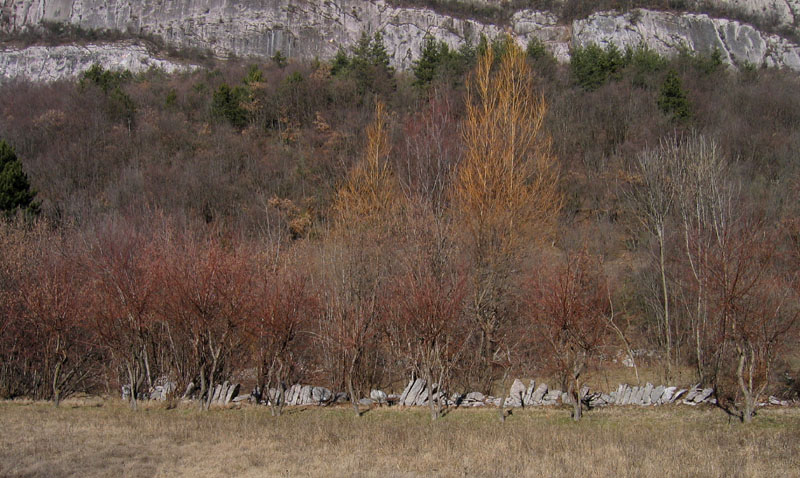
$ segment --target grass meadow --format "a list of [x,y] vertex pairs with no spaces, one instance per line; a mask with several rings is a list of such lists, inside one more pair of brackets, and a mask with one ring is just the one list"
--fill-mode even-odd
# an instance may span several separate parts
[[267,406],[247,406],[203,412],[183,403],[171,409],[163,403],[147,405],[131,412],[120,400],[93,398],[67,401],[59,408],[40,402],[0,402],[0,477],[160,477],[225,476],[242,477],[347,476],[358,477],[579,476],[650,477],[800,477],[800,408],[761,409],[753,424],[745,427],[714,407],[667,406],[654,408],[612,407],[588,412],[580,423],[572,423],[567,408],[518,409],[502,424],[495,409],[456,409],[432,424],[425,409],[374,409],[357,419],[349,408],[291,408],[282,417],[271,417]]

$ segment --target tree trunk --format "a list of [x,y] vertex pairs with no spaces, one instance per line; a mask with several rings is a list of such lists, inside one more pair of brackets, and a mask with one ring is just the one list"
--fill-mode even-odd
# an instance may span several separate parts
[[664,305],[664,320],[665,334],[667,374],[666,378],[668,383],[672,380],[672,363],[671,340],[671,334],[670,315],[668,287],[666,277],[665,244],[664,232],[662,228],[658,233],[659,249],[659,259],[660,271]]
[[637,366],[630,342],[629,342],[621,329],[617,325],[614,321],[614,317],[615,315],[613,306],[613,302],[609,291],[608,297],[609,303],[611,307],[611,315],[609,319],[608,317],[608,322],[611,326],[616,332],[625,346],[627,354],[633,366],[635,374],[637,385],[641,384]]
[[129,362],[126,366],[128,372],[130,389],[130,407],[133,411],[137,409],[137,385],[133,370]]
[[501,400],[499,408],[499,419],[501,423],[504,423],[506,418],[506,412],[505,408],[506,402],[506,393],[505,391],[508,387],[507,381],[508,375],[508,369],[506,369],[503,376],[502,383],[502,387]]
[[[755,395],[752,388],[752,372],[748,384],[745,383],[744,376],[744,370],[747,359],[745,351],[740,346],[737,347],[739,355],[739,361],[737,369],[737,379],[743,395],[744,405],[741,416],[742,423],[751,423],[754,413],[755,403]],[[753,352],[751,349],[750,358],[752,368]]]
[[355,369],[357,363],[361,353],[361,350],[356,350],[350,362],[349,367],[347,374],[347,378],[346,383],[348,389],[348,393],[350,397],[351,404],[357,417],[360,417],[362,414],[359,407],[358,403],[358,399],[355,393],[355,389],[353,383],[353,376]]
[[63,361],[59,361],[56,365],[53,375],[52,388],[53,395],[53,399],[55,407],[59,407],[60,403],[60,395],[59,378],[62,365]]
[[198,395],[199,399],[200,407],[202,408],[204,401],[204,396],[208,389],[207,380],[205,369],[205,364],[201,365],[199,373],[200,377],[200,390]]
[[429,408],[430,412],[431,420],[434,421],[438,418],[439,414],[434,400],[433,377],[431,372],[426,372],[425,376]]
[[144,346],[142,350],[147,381],[149,390],[153,390],[153,385],[151,372],[150,368],[148,355],[146,346]]
[[584,352],[579,352],[573,365],[573,379],[570,387],[573,388],[571,395],[572,395],[574,401],[572,419],[577,422],[582,418],[582,408],[581,385],[580,379],[586,358]]
[[[704,372],[704,368],[702,362],[703,358],[702,356],[700,323],[697,323],[695,327],[695,340],[697,368],[698,378],[699,383],[703,383],[705,379]],[[699,322],[700,318],[698,316],[697,321]]]
[[355,393],[352,378],[350,374],[348,374],[347,381],[347,386],[350,397],[351,404],[355,413],[357,417],[360,417],[362,413],[361,413]]
[[745,400],[744,409],[742,415],[742,419],[743,423],[751,423],[754,413],[754,406],[750,397],[746,397]]
[[573,415],[573,420],[577,422],[582,418],[582,401],[579,378],[578,380],[577,376],[574,380],[574,389],[573,396],[574,394]]
[[280,381],[279,386],[280,395],[279,396],[279,402],[277,406],[277,410],[276,412],[279,417],[282,413],[282,411],[286,404],[286,392],[287,388],[285,383],[282,381]]
[[213,399],[214,391],[214,378],[216,369],[218,365],[218,361],[219,353],[212,353],[212,362],[211,367],[208,373],[208,392],[204,408],[205,410],[209,410]]

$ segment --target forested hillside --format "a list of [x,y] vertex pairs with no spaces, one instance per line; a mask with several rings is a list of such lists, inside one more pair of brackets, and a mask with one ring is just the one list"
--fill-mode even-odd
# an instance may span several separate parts
[[278,54],[267,63],[219,62],[204,70],[174,75],[118,73],[94,67],[78,82],[3,84],[0,92],[0,194],[0,395],[60,399],[77,391],[115,392],[122,383],[143,391],[162,375],[206,389],[247,369],[262,387],[308,379],[347,392],[355,399],[375,387],[404,382],[412,372],[451,390],[490,390],[509,376],[555,377],[574,394],[586,383],[602,389],[601,374],[629,363],[656,371],[666,381],[712,385],[720,404],[747,419],[766,392],[797,398],[800,234],[800,78],[793,72],[747,66],[736,72],[723,66],[718,54],[663,57],[647,49],[575,48],[570,65],[561,65],[535,40],[524,51],[503,37],[455,50],[429,38],[408,73],[392,69],[380,35],[364,35],[356,47],[327,62],[295,62]]

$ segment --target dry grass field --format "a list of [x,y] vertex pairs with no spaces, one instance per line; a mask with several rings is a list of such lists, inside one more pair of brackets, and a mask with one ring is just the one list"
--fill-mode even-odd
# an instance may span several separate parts
[[231,476],[235,477],[330,476],[379,477],[458,476],[504,476],[724,477],[779,477],[800,476],[800,409],[764,409],[749,427],[730,421],[722,411],[708,407],[673,407],[592,410],[580,424],[571,423],[566,409],[516,410],[504,424],[499,423],[496,410],[455,410],[437,423],[430,423],[426,410],[375,409],[356,419],[348,408],[292,409],[278,419],[271,417],[266,407],[245,406],[240,409],[219,409],[204,413],[182,405],[173,409],[152,405],[132,413],[118,400],[67,401],[59,410],[46,403],[0,402],[0,477],[158,477]]

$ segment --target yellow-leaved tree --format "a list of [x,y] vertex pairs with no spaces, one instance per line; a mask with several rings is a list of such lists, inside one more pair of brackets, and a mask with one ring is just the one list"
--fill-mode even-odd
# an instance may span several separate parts
[[344,183],[337,192],[334,205],[334,229],[342,233],[364,228],[374,228],[386,222],[397,208],[398,190],[397,183],[389,164],[389,155],[391,150],[388,119],[384,104],[378,100],[375,119],[367,129],[367,144],[363,159],[354,166]]
[[497,370],[507,370],[508,353],[503,335],[512,313],[514,291],[520,265],[531,248],[552,236],[554,223],[562,203],[557,160],[551,152],[551,139],[543,127],[547,106],[545,98],[535,90],[534,75],[524,53],[511,39],[506,38],[508,47],[497,63],[492,47],[480,58],[467,86],[467,117],[463,127],[464,157],[457,171],[452,193],[455,212],[464,230],[465,249],[468,253],[473,273],[470,313],[480,333],[478,358],[484,372],[481,376],[481,386],[488,391],[497,376]]
[[359,395],[378,379],[373,374],[381,368],[375,364],[382,359],[377,349],[379,327],[381,294],[394,261],[395,247],[392,243],[402,205],[396,180],[389,163],[390,145],[389,121],[383,103],[377,102],[375,119],[367,130],[368,140],[364,156],[353,168],[337,192],[333,208],[333,221],[330,240],[326,242],[324,259],[326,319],[322,323],[320,334],[325,340],[330,369],[335,371],[334,385],[346,388],[356,415],[360,415],[358,404]]

